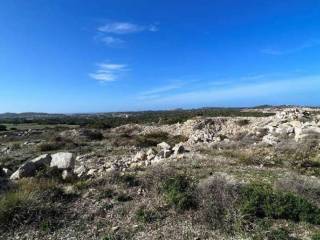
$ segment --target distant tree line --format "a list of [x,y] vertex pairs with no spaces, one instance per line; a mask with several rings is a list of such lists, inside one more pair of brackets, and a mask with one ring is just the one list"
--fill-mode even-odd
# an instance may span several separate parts
[[112,117],[109,115],[99,115],[77,116],[77,115],[58,117],[41,118],[29,119],[22,118],[4,119],[1,120],[2,123],[21,124],[26,123],[32,123],[50,125],[64,124],[71,125],[79,125],[82,127],[88,127],[102,129],[106,129],[130,123],[137,124],[155,123],[156,124],[167,124],[182,123],[194,117],[234,117],[238,116],[245,117],[258,117],[269,116],[273,114],[258,112],[246,112],[239,109],[220,108],[216,109],[207,109],[185,110],[159,111],[131,112],[126,113],[129,117]]

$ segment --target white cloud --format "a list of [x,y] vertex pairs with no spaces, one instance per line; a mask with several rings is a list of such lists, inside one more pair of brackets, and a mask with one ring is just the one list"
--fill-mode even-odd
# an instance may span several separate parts
[[162,93],[168,92],[172,90],[178,89],[182,87],[182,84],[170,84],[172,85],[163,86],[149,90],[141,93],[142,96],[146,96],[151,95]]
[[127,66],[128,65],[120,64],[105,63],[101,63],[97,65],[99,67],[98,68],[95,73],[90,73],[89,76],[94,79],[100,81],[105,82],[109,82],[113,81],[118,80],[120,76],[123,72],[128,71]]
[[298,52],[302,50],[314,47],[320,45],[320,40],[313,39],[305,42],[298,46],[290,48],[279,49],[275,48],[265,48],[260,51],[264,54],[278,56],[282,55],[286,55]]
[[134,24],[135,23],[125,22],[111,22],[99,27],[98,30],[98,31],[106,33],[115,34],[127,34],[140,32],[145,31],[149,31],[153,32],[158,31],[158,28],[154,25],[147,26]]
[[194,83],[198,81],[198,80],[191,79],[188,77],[184,77],[190,79],[186,80],[183,81],[179,79],[169,80],[171,81],[167,84],[163,86],[159,86],[146,91],[140,92],[138,98],[142,100],[147,99],[153,99],[158,98],[164,95],[169,94],[175,90],[178,90],[189,86]]
[[155,96],[149,100],[149,104],[157,106],[183,106],[187,105],[192,106],[196,104],[200,105],[213,104],[230,103],[234,104],[244,102],[254,102],[259,100],[261,104],[264,103],[271,103],[281,98],[282,103],[291,100],[296,102],[303,101],[303,92],[316,92],[320,85],[320,75],[315,75],[313,76],[303,76],[294,78],[290,78],[267,80],[256,82],[248,82],[245,84],[236,83],[225,86],[213,87],[206,86],[201,89],[193,90],[185,90],[184,92],[174,93],[157,96]]
[[107,37],[104,37],[100,40],[103,42],[107,45],[113,47],[122,46],[120,45],[124,44],[125,41],[119,38],[114,37],[110,36],[105,36]]

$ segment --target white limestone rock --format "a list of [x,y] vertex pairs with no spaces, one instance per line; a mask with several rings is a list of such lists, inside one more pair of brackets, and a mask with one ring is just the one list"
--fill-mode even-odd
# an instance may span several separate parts
[[50,154],[44,154],[36,158],[30,161],[34,163],[36,168],[42,167],[45,166],[50,166],[51,161],[52,159]]
[[53,154],[51,155],[52,159],[50,165],[50,167],[56,167],[59,169],[74,169],[75,163],[75,158],[73,154],[68,152],[58,152],[60,153]]
[[157,147],[162,150],[170,150],[171,148],[171,147],[168,143],[164,142],[162,142],[158,144]]
[[34,163],[32,162],[26,162],[26,163],[19,167],[19,169],[14,172],[10,177],[11,180],[17,180],[26,177],[30,177],[34,176],[34,175],[36,171],[36,167]]

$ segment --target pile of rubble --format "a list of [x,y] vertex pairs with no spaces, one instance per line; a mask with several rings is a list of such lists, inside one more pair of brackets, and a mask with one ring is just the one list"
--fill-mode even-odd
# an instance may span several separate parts
[[171,147],[168,143],[164,142],[157,144],[157,148],[151,148],[146,151],[144,150],[140,150],[132,159],[129,163],[131,167],[136,166],[147,166],[163,162],[165,159],[172,158],[182,158],[183,156],[182,154],[187,151],[182,143],[177,144],[173,147]]
[[[52,169],[56,169],[62,173],[62,179],[66,180],[72,178],[74,173],[73,171],[75,164],[75,159],[74,154],[67,152],[60,152],[53,154],[44,154],[36,158],[26,162],[19,167],[10,177],[11,180],[15,180],[27,177],[35,177],[38,172],[43,171],[48,171],[48,172]],[[6,169],[2,169],[3,171]]]

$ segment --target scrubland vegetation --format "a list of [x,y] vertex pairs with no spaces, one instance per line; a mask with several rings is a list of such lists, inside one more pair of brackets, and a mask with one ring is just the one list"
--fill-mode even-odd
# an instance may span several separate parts
[[[1,139],[1,145],[9,148],[0,157],[1,167],[14,171],[24,162],[40,155],[64,151],[69,151],[80,156],[77,161],[96,171],[77,177],[63,179],[61,174],[62,170],[50,167],[38,170],[34,176],[12,181],[6,177],[1,176],[0,199],[0,235],[2,239],[101,239],[105,240],[124,239],[214,239],[295,240],[320,239],[320,148],[317,139],[302,142],[283,141],[275,146],[260,144],[253,144],[244,136],[235,136],[236,141],[228,142],[224,141],[228,136],[211,145],[203,143],[189,145],[189,150],[175,157],[166,159],[159,164],[149,165],[144,164],[127,166],[121,169],[114,166],[110,168],[104,167],[113,159],[130,159],[139,150],[156,149],[159,143],[165,142],[172,146],[190,141],[190,136],[164,131],[161,124],[151,125],[152,129],[156,126],[156,130],[149,132],[141,124],[118,128],[104,129],[81,127],[71,130],[59,127],[42,130],[34,134],[23,135],[20,130],[11,130],[4,133],[8,136]],[[250,128],[252,119],[237,119],[234,126]]]

